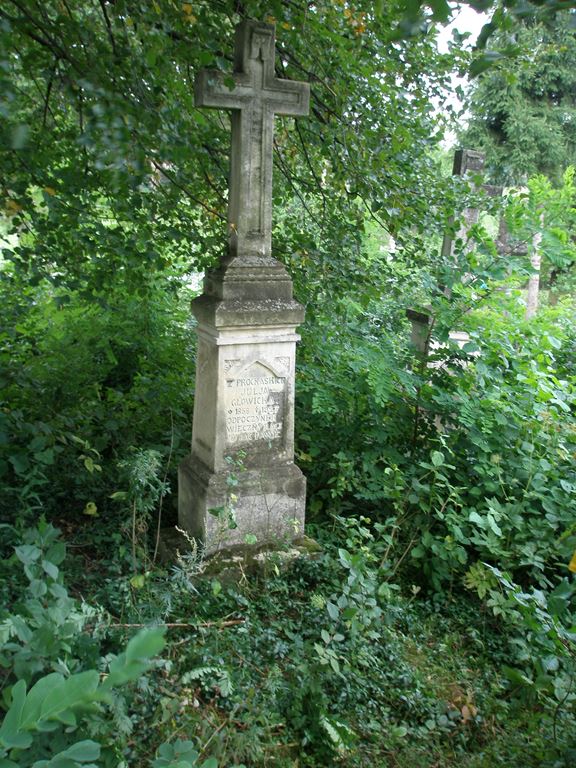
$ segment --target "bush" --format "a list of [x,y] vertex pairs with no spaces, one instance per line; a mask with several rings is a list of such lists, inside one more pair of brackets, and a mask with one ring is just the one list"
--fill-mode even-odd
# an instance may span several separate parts
[[14,285],[5,282],[2,300],[12,314],[13,329],[0,336],[0,359],[4,373],[0,385],[0,480],[7,490],[2,499],[0,511],[4,519],[14,520],[17,515],[40,509],[49,514],[78,516],[89,502],[101,510],[106,509],[108,495],[118,487],[117,463],[132,446],[159,450],[166,462],[183,452],[191,420],[193,369],[189,346],[188,311],[168,283],[152,288],[144,297],[127,292],[120,281],[116,291],[100,297],[85,297],[81,292],[65,294],[45,285],[28,290],[29,301],[23,305]]

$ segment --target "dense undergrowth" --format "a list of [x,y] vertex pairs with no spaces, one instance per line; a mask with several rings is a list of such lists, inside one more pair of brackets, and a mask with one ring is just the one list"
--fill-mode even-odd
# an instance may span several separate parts
[[[0,744],[13,760],[2,765],[67,767],[91,763],[104,766],[325,766],[329,765],[436,766],[570,766],[574,761],[575,738],[572,684],[562,680],[562,670],[574,675],[569,657],[554,647],[553,619],[539,603],[541,614],[530,613],[522,629],[521,604],[504,584],[501,593],[507,628],[478,600],[455,595],[421,595],[417,588],[380,582],[379,551],[367,519],[334,520],[334,529],[320,537],[325,550],[317,560],[302,559],[282,574],[272,557],[266,574],[230,583],[198,576],[199,562],[183,559],[173,570],[150,573],[143,587],[134,588],[121,568],[122,553],[95,545],[86,523],[68,531],[69,554],[55,528],[45,523],[21,536],[11,529],[6,532],[4,596],[13,608],[1,623],[4,704],[14,711],[18,686],[32,685],[27,697],[36,699],[21,716],[21,729],[7,727],[10,713],[0,731]],[[81,684],[74,692],[61,691],[54,709],[49,690],[64,679]],[[534,660],[549,641],[546,667],[534,674]],[[92,593],[102,599],[98,607],[87,605],[82,596]],[[160,622],[166,630],[138,628]],[[554,599],[565,604],[570,594],[565,591]],[[43,692],[38,679],[52,682]]]

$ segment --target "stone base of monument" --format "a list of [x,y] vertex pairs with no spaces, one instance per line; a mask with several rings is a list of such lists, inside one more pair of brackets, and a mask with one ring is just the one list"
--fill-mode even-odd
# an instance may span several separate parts
[[158,554],[161,562],[168,565],[177,562],[179,557],[192,554],[191,570],[195,572],[192,579],[216,578],[223,583],[237,583],[248,577],[265,577],[271,573],[276,574],[288,571],[294,564],[301,560],[319,560],[323,551],[318,542],[307,536],[300,536],[281,548],[271,544],[239,545],[222,549],[206,557],[193,548],[191,542],[175,528],[162,529],[159,545]]
[[303,308],[293,299],[291,282],[283,266],[271,259],[259,259],[241,266],[229,259],[222,268],[206,273],[204,294],[193,301],[192,308],[198,322],[198,341],[193,429],[191,453],[179,466],[178,525],[200,543],[207,554],[235,545],[272,543],[280,546],[302,535],[304,530],[306,481],[301,471],[294,463],[294,393],[296,328],[304,319]]
[[181,462],[179,469],[179,524],[193,538],[203,544],[204,551],[208,554],[233,546],[249,544],[281,546],[303,535],[306,497],[306,480],[300,469],[294,464],[274,465],[226,470],[214,473],[191,454]]

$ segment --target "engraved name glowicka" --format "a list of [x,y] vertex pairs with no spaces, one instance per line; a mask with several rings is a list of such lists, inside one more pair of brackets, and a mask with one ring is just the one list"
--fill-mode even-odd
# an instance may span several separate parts
[[260,440],[276,440],[282,437],[285,379],[279,376],[235,378],[227,381],[226,400],[226,428],[228,441],[232,444]]

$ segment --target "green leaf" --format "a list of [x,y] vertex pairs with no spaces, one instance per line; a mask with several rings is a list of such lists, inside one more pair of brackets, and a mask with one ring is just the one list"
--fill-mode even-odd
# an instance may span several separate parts
[[570,413],[571,411],[570,407],[567,403],[560,399],[555,397],[553,397],[550,402],[551,402],[557,405],[566,413]]
[[48,589],[46,582],[42,580],[38,579],[34,579],[29,583],[29,588],[31,595],[37,599],[43,597],[47,593]]
[[164,743],[158,749],[158,756],[152,763],[152,768],[175,768],[181,765],[190,768],[196,766],[199,755],[191,741],[186,741],[178,739],[173,743]]
[[66,545],[62,542],[57,542],[50,547],[46,553],[45,559],[57,566],[61,564],[65,558],[66,554]]
[[52,578],[53,580],[57,580],[59,575],[59,570],[57,566],[53,563],[48,560],[42,560],[42,567],[46,574]]
[[58,761],[63,760],[70,760],[76,763],[88,763],[100,759],[101,745],[91,740],[83,740],[72,745],[52,758],[48,764],[49,767],[54,763],[55,767]]
[[469,522],[475,523],[484,530],[485,526],[485,520],[475,511],[473,510],[469,513],[468,518]]
[[134,574],[130,579],[130,585],[136,589],[140,589],[144,587],[146,582],[145,575],[143,574]]
[[501,537],[502,535],[502,531],[498,525],[497,524],[492,514],[488,513],[487,518],[488,523],[493,532],[497,535],[495,536]]
[[25,565],[29,565],[39,559],[42,553],[41,549],[33,545],[25,545],[27,544],[15,547],[15,553],[18,559]]
[[162,651],[165,646],[165,628],[157,627],[140,630],[129,642],[126,648],[125,654],[128,661],[147,659],[151,658]]
[[429,0],[429,4],[433,12],[432,17],[435,21],[447,22],[451,15],[452,11],[450,6],[447,0]]
[[29,691],[22,714],[22,727],[26,729],[36,729],[41,718],[40,714],[43,703],[52,690],[61,684],[64,680],[63,676],[59,673],[51,673],[39,679]]
[[339,559],[342,565],[346,568],[351,568],[351,556],[349,552],[343,548],[339,548],[338,551]]
[[104,691],[108,690],[113,687],[122,685],[128,682],[135,680],[149,668],[149,660],[163,649],[165,644],[164,635],[164,628],[156,627],[141,630],[128,644],[126,651],[118,656],[111,662],[109,675],[101,686]]
[[432,451],[431,456],[432,464],[436,467],[443,466],[445,458],[443,453],[439,451]]
[[89,670],[70,677],[55,685],[46,697],[41,707],[40,718],[46,721],[58,719],[68,710],[72,710],[80,705],[85,705],[94,701],[99,682],[99,673],[95,670]]
[[12,687],[12,699],[10,707],[6,715],[0,728],[0,744],[6,748],[27,749],[32,743],[32,735],[22,732],[22,715],[26,700],[26,684],[24,680],[20,680]]
[[329,600],[326,604],[327,611],[331,619],[335,621],[339,619],[339,610],[337,606]]
[[485,53],[474,59],[470,67],[470,73],[471,77],[475,77],[489,69],[504,58],[503,54],[493,51],[486,51]]
[[417,559],[423,558],[425,556],[425,552],[423,548],[420,545],[413,547],[410,552],[411,557]]
[[97,760],[100,756],[101,748],[100,744],[91,740],[85,740],[76,743],[61,753],[61,757],[67,757],[81,763],[85,763]]

